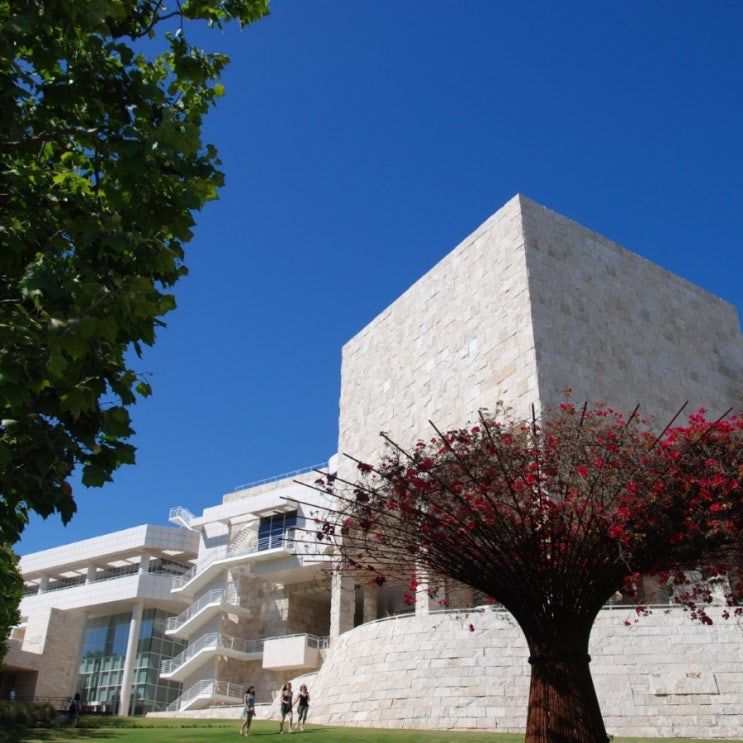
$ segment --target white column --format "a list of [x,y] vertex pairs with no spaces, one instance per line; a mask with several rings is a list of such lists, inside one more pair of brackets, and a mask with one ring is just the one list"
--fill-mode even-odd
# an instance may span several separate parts
[[355,591],[353,578],[340,570],[333,570],[331,582],[330,637],[331,645],[343,633],[353,628],[355,605]]
[[142,602],[140,601],[133,605],[128,638],[125,662],[123,671],[120,698],[120,702],[118,714],[121,716],[128,716],[131,697],[131,692],[134,673],[137,655],[137,650],[143,609]]
[[379,589],[377,585],[373,583],[368,583],[363,586],[363,614],[362,621],[365,623],[377,619],[378,605],[378,597]]
[[441,608],[441,602],[445,595],[443,584],[439,579],[435,584],[431,584],[429,571],[419,564],[417,567],[417,582],[416,595],[415,614],[423,616],[427,615],[432,611]]

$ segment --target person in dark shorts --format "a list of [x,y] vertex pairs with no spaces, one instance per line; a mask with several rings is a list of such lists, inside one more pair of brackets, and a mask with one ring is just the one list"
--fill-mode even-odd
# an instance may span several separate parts
[[280,735],[284,732],[283,728],[286,717],[289,715],[288,732],[292,734],[293,718],[293,695],[291,682],[286,681],[281,690],[280,703],[281,718],[280,727]]
[[304,724],[306,720],[309,707],[310,695],[306,685],[301,683],[298,695],[297,704],[298,715],[297,726],[299,730],[304,731]]

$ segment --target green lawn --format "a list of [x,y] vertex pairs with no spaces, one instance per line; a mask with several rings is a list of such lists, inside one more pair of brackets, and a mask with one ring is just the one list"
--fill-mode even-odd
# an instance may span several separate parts
[[[240,741],[239,731],[241,720],[228,721],[218,720],[175,720],[128,718],[103,718],[83,717],[78,728],[73,729],[66,726],[36,729],[17,736],[9,737],[0,731],[0,741],[11,743],[61,743],[65,741],[98,741],[104,743],[221,743]],[[523,735],[474,732],[387,730],[331,727],[309,724],[304,732],[294,733],[305,743],[487,743],[523,743]],[[278,721],[257,720],[253,722],[250,737],[260,740],[278,740]],[[662,741],[666,743],[732,743],[720,740],[706,741],[687,739],[614,738],[614,743],[649,743]]]

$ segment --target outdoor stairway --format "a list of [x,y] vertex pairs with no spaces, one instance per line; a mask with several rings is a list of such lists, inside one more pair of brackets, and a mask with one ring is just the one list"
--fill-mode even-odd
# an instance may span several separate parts
[[296,553],[296,545],[293,536],[293,530],[288,530],[281,535],[260,540],[257,544],[249,544],[250,529],[245,526],[230,545],[214,551],[206,560],[196,565],[185,573],[174,577],[171,586],[171,592],[193,593],[208,583],[226,568],[244,563],[249,564],[258,560],[271,558],[281,554],[292,555]]
[[191,709],[202,709],[215,704],[234,705],[241,705],[244,691],[244,687],[236,684],[214,679],[207,679],[200,681],[193,685],[167,707],[167,712],[176,712]]
[[194,634],[196,629],[210,619],[225,610],[249,616],[250,612],[246,600],[241,599],[233,583],[226,588],[211,590],[201,596],[182,613],[167,620],[165,634],[186,639]]
[[162,662],[160,674],[161,678],[182,681],[196,669],[215,655],[225,656],[245,660],[253,660],[262,658],[264,639],[247,640],[220,633],[206,633],[197,639],[178,655],[171,659]]

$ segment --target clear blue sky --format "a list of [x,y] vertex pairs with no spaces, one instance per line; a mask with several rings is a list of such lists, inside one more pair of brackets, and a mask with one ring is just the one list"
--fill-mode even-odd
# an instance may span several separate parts
[[219,202],[206,206],[187,254],[190,275],[175,289],[179,306],[138,368],[153,373],[154,396],[133,409],[139,463],[120,471],[112,485],[88,491],[74,483],[79,512],[65,529],[56,518],[34,519],[16,549],[22,554],[144,523],[166,523],[170,506],[181,505],[198,514],[240,484],[322,462],[336,451],[341,346],[511,197],[519,192],[581,223],[743,309],[743,43],[743,4],[739,0],[623,2],[452,0],[273,0],[271,16],[241,32],[203,34],[204,44],[231,56],[224,97],[209,119],[206,138],[218,146],[228,180]]

